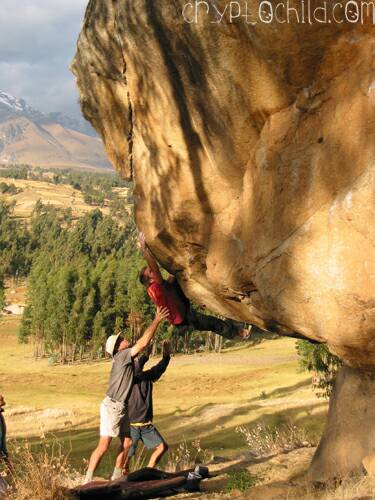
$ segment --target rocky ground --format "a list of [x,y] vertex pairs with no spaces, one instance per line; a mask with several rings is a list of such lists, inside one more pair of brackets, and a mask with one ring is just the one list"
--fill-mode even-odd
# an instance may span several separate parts
[[[283,500],[287,499],[320,500],[369,500],[375,498],[375,482],[373,478],[364,476],[349,478],[336,484],[314,485],[307,481],[307,471],[316,447],[306,447],[287,452],[257,459],[246,453],[230,463],[216,456],[209,468],[213,477],[202,482],[200,493],[178,495],[176,498],[194,499],[222,500],[234,498],[257,500]],[[244,491],[237,487],[231,477],[234,471],[247,471],[254,479],[255,485]]]
[[[267,457],[255,458],[250,453],[241,455],[235,460],[229,462],[216,456],[208,467],[213,477],[202,482],[201,493],[179,495],[178,498],[187,498],[194,499],[202,498],[213,499],[218,498],[223,499],[237,497],[263,500],[268,499],[301,497],[302,492],[306,493],[307,488],[306,471],[316,448],[309,447]],[[246,491],[241,491],[231,478],[235,471],[248,472],[254,479],[255,485]]]

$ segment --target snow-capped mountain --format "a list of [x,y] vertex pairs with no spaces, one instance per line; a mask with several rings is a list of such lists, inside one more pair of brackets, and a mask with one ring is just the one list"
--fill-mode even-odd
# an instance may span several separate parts
[[24,99],[19,98],[0,90],[0,122],[10,117],[19,116],[25,117],[41,125],[48,124],[57,123],[67,128],[95,137],[97,137],[96,133],[89,123],[85,120],[83,118],[79,119],[71,117],[61,112],[57,112],[43,113],[28,105]]
[[35,120],[41,120],[44,118],[44,114],[36,110],[30,106],[22,99],[17,98],[7,93],[0,90],[0,121],[4,121],[3,120],[13,116],[23,116],[30,119]]
[[24,100],[13,96],[0,90],[0,164],[22,163],[47,167],[106,168],[111,167],[106,157],[102,143],[88,123],[83,120],[76,119],[59,112],[43,113],[33,108]]

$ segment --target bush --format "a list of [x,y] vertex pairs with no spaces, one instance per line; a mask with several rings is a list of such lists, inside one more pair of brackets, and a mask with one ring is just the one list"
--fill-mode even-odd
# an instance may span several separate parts
[[165,470],[172,472],[176,472],[194,467],[197,464],[202,464],[206,463],[212,459],[212,453],[205,450],[201,448],[200,440],[192,441],[190,448],[186,440],[179,444],[176,450],[169,452],[167,465]]
[[310,445],[306,430],[293,424],[284,424],[278,427],[274,427],[268,426],[262,423],[259,423],[252,427],[248,427],[242,426],[237,428],[236,431],[243,436],[247,445],[252,453],[256,456],[266,456],[305,447]]
[[330,398],[329,397],[332,391],[338,369],[342,366],[342,362],[339,358],[332,354],[324,344],[313,344],[307,341],[300,340],[296,344],[297,352],[299,356],[299,366],[302,371],[308,371],[313,373],[312,385],[318,397]]
[[5,500],[28,500],[32,499],[45,500],[64,500],[73,498],[68,492],[68,488],[72,488],[80,483],[81,477],[77,472],[70,468],[68,461],[68,457],[63,451],[61,446],[57,442],[50,444],[44,439],[39,450],[32,450],[31,446],[26,443],[10,443],[10,453],[13,469],[9,482],[10,486]]
[[0,185],[0,193],[3,194],[15,195],[19,193],[21,190],[16,187],[14,183],[8,184],[4,182],[1,182]]

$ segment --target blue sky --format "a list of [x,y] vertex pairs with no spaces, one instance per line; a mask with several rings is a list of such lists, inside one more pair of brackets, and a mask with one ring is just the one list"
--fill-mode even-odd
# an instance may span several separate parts
[[68,69],[75,52],[75,46],[84,15],[88,0],[1,0],[0,17],[0,89],[25,100],[32,106],[42,111],[61,111],[74,116],[79,115],[78,97],[73,76]]

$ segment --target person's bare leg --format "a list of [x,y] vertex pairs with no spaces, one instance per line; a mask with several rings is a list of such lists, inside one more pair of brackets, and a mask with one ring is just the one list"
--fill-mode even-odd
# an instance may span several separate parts
[[127,476],[129,474],[130,470],[130,462],[131,456],[130,458],[129,455],[126,458],[125,462],[123,466],[122,473]]
[[96,448],[92,453],[90,458],[87,472],[85,481],[86,483],[91,481],[94,473],[100,462],[103,456],[107,451],[110,445],[112,439],[111,437],[101,436],[99,440],[98,446]]
[[168,451],[168,447],[167,443],[163,442],[155,448],[149,460],[148,467],[154,468],[159,462],[164,454]]
[[135,455],[135,450],[132,456],[129,456],[129,449],[127,453],[127,454],[123,467],[123,475],[128,475],[130,470],[130,461],[133,455],[134,457]]
[[125,437],[121,445],[120,445],[116,459],[114,472],[112,478],[112,479],[116,479],[122,476],[124,470],[124,474],[127,474],[125,467],[129,464],[128,456],[129,451],[132,445],[132,441],[130,437]]

